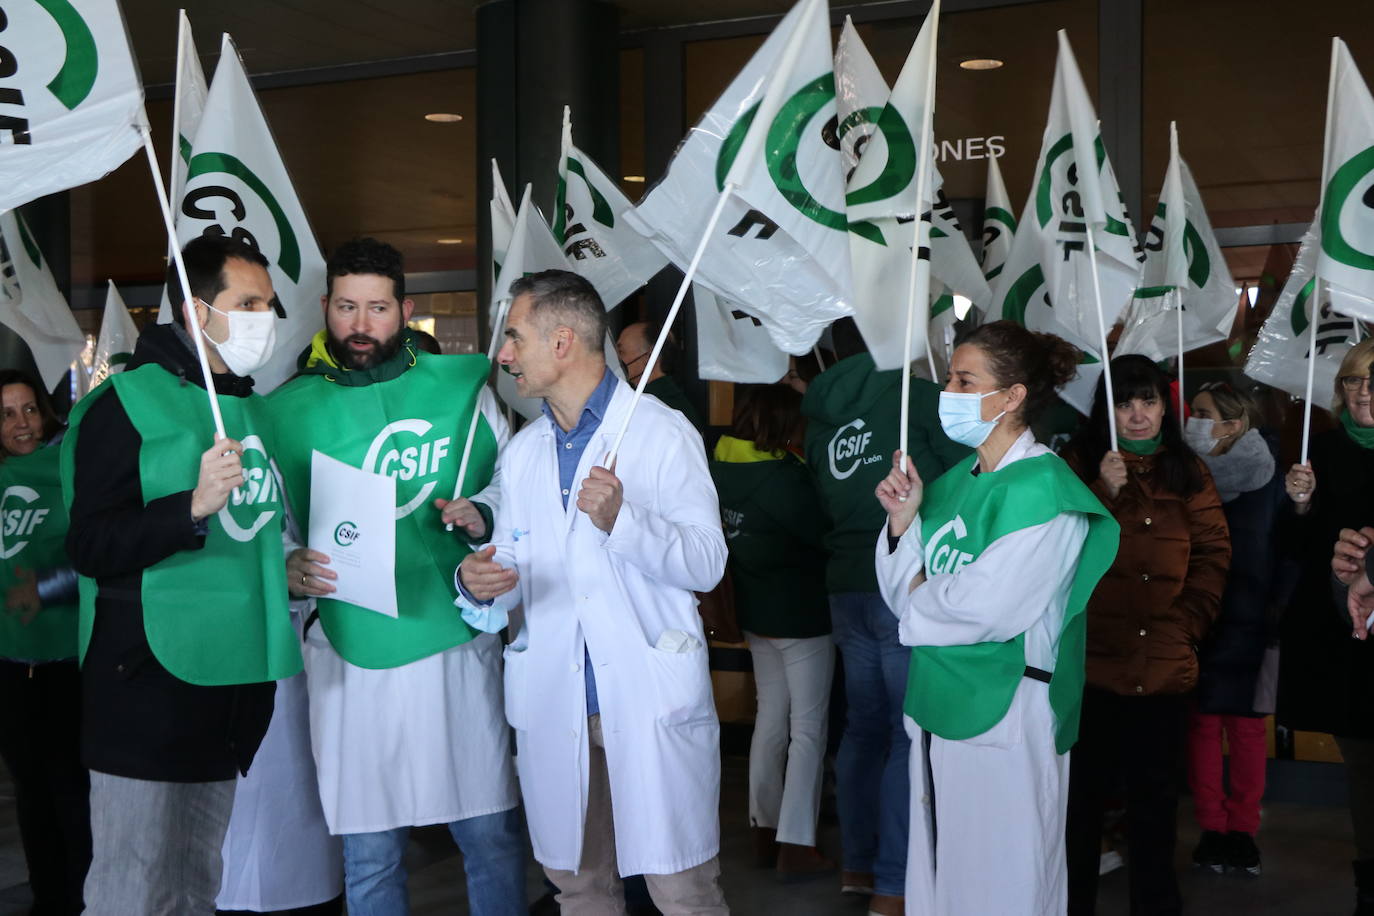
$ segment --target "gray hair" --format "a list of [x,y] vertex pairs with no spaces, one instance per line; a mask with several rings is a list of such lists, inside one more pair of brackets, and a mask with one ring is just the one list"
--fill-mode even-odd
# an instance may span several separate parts
[[604,354],[604,342],[609,328],[602,299],[589,281],[571,271],[552,269],[521,277],[511,284],[510,292],[513,299],[522,295],[530,295],[530,314],[533,322],[545,337],[560,325],[571,328],[588,351],[600,355]]

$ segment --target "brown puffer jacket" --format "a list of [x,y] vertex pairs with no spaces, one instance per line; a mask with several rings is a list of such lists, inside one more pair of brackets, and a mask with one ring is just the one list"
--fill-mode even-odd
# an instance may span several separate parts
[[1089,485],[1121,525],[1120,547],[1115,561],[1096,588],[1087,609],[1086,682],[1093,686],[1122,695],[1180,694],[1194,689],[1198,675],[1197,648],[1218,613],[1229,566],[1231,550],[1228,528],[1217,491],[1204,464],[1197,458],[1204,481],[1203,489],[1187,499],[1167,491],[1154,478],[1155,457],[1123,453],[1129,480],[1114,500],[1100,476]]

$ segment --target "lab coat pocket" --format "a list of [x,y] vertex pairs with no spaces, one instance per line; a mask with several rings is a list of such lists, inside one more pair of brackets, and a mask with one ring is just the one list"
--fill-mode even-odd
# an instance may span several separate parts
[[[1028,686],[1023,683],[1018,689],[1018,693],[1013,698],[1010,708],[1000,721],[981,734],[965,739],[964,743],[970,746],[1009,750],[1019,747],[1023,742],[1025,728],[1022,699],[1019,692]],[[1043,690],[1047,688],[1037,682],[1032,688],[1038,687]]]
[[506,719],[510,726],[518,730],[525,730],[529,728],[528,712],[527,659],[523,647],[518,648],[513,644],[505,647],[503,651],[504,665],[504,707]]
[[655,687],[657,705],[654,713],[657,720],[668,725],[679,725],[715,718],[715,712],[705,645],[679,653],[646,646],[651,677]]

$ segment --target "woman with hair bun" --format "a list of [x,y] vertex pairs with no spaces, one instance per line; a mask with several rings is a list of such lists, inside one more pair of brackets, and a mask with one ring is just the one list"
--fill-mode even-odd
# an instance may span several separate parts
[[913,646],[905,703],[911,746],[912,811],[906,885],[908,912],[1063,914],[1068,900],[1064,841],[1069,767],[1067,753],[1076,737],[1083,680],[1084,606],[1115,555],[1119,528],[1095,496],[1050,449],[1036,442],[1029,427],[1075,374],[1080,352],[1062,340],[1003,320],[975,329],[953,352],[946,389],[940,395],[940,421],[948,437],[976,451],[928,486],[897,452],[891,472],[876,491],[889,520],[877,543],[876,566],[884,597],[900,620],[901,643]]

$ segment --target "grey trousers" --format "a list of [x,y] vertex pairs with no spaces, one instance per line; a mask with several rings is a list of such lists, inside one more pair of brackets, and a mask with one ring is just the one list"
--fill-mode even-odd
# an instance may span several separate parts
[[[617,866],[611,799],[603,735],[599,714],[589,717],[590,771],[582,856],[578,873],[545,867],[547,876],[561,890],[557,898],[563,916],[614,916],[626,913],[622,885]],[[728,916],[728,911],[718,880],[720,871],[718,857],[673,875],[644,875],[653,902],[664,916]]]
[[84,890],[87,916],[213,916],[222,875],[221,849],[229,822],[235,790],[235,780],[204,783],[172,783],[132,779],[91,771],[91,820],[93,855]]

